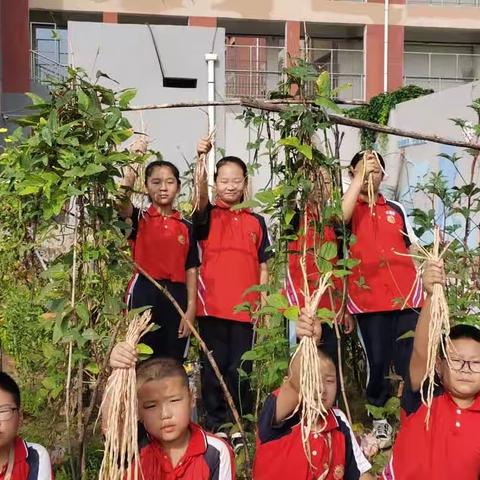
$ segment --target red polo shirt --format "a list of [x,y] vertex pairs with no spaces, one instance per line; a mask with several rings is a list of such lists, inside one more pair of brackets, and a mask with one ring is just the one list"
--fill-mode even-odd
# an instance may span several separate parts
[[421,402],[420,393],[408,391],[404,396],[409,402],[403,405],[406,414],[402,421],[400,429],[394,445],[390,462],[386,467],[381,478],[385,480],[479,480],[480,474],[480,395],[470,407],[462,409],[457,406],[448,392],[438,389],[432,404],[428,431],[424,420],[428,409]]
[[[299,415],[296,414],[280,423],[275,423],[276,405],[278,390],[267,398],[259,418],[257,436],[257,447],[254,461],[253,480],[276,480],[281,479],[304,480],[315,480],[319,478],[326,480],[358,480],[362,474],[368,471],[371,467],[361,451],[345,416],[341,411],[335,408],[329,410],[327,415],[326,424],[322,432],[311,434],[310,441],[312,467],[309,463],[303,448]],[[325,477],[320,476],[326,473]]]
[[158,442],[143,439],[144,446],[140,449],[141,479],[146,480],[233,480],[235,476],[235,467],[233,453],[227,443],[213,435],[205,432],[202,428],[195,424],[191,423],[190,428],[191,435],[186,452],[174,468],[169,457]]
[[[288,246],[288,268],[285,283],[285,292],[290,304],[301,308],[305,306],[304,289],[304,279],[301,264],[304,248],[306,248],[306,271],[309,289],[312,295],[318,285],[320,274],[317,264],[319,257],[319,253],[322,245],[328,242],[333,243],[337,249],[337,240],[334,229],[329,226],[325,226],[321,235],[314,226],[310,226],[307,230],[307,236],[298,234],[298,238],[290,242]],[[334,312],[338,312],[341,308],[343,288],[341,280],[335,277],[331,277],[335,288],[329,288],[320,299],[319,308],[326,308]],[[330,262],[335,265],[338,259],[337,254]],[[299,228],[303,230],[302,221]]]
[[204,212],[198,212],[193,218],[196,234],[200,244],[202,264],[199,271],[197,311],[197,316],[212,316],[224,319],[245,322],[251,322],[251,317],[248,311],[234,312],[235,307],[245,301],[254,306],[259,302],[260,296],[258,292],[245,293],[247,289],[260,283],[260,264],[266,262],[269,256],[267,249],[269,242],[266,225],[263,218],[247,209],[233,210],[223,202],[217,201],[215,206],[209,205]]
[[131,242],[133,259],[137,264],[156,280],[168,280],[172,282],[186,283],[186,270],[199,265],[197,244],[193,235],[192,225],[181,217],[179,212],[175,211],[169,216],[164,216],[152,205],[145,211],[134,208],[132,216],[132,232],[129,238]]
[[360,264],[353,268],[352,274],[348,276],[348,285],[349,293],[348,306],[349,312],[353,314],[400,310],[407,299],[405,308],[417,308],[423,305],[423,289],[421,281],[416,281],[416,268],[411,258],[396,253],[407,255],[409,251],[410,242],[408,234],[407,221],[403,208],[398,203],[390,201],[379,195],[372,215],[368,204],[362,200],[358,200],[354,210],[351,222],[351,230],[356,239],[350,248],[350,257],[360,260]]

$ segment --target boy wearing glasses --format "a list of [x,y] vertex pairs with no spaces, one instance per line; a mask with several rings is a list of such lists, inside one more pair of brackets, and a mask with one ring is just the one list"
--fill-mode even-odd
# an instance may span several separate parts
[[0,480],[49,480],[53,479],[49,455],[44,447],[34,443],[26,442],[18,436],[18,431],[22,421],[22,417],[20,409],[20,391],[16,382],[6,373],[0,371]]
[[434,283],[444,284],[443,266],[441,262],[428,262],[423,278],[427,295],[415,331],[413,352],[405,385],[406,391],[403,400],[403,408],[406,414],[402,421],[400,430],[394,445],[391,460],[383,472],[382,479],[416,480],[421,479],[450,480],[456,479],[467,480],[478,480],[480,476],[480,387],[480,330],[472,325],[459,324],[452,327],[450,337],[452,345],[450,352],[451,360],[450,366],[444,358],[438,358],[436,370],[438,375],[428,428],[425,422],[427,407],[422,404],[420,391],[423,378],[426,372],[431,301]]

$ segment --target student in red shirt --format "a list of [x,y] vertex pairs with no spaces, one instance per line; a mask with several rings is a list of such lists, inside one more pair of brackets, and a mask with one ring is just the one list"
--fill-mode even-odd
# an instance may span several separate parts
[[[124,201],[119,207],[119,215],[132,221],[132,230],[129,238],[132,248],[132,256],[136,264],[168,290],[191,321],[195,320],[196,306],[197,268],[199,264],[197,244],[194,237],[191,223],[182,218],[179,212],[174,209],[174,201],[181,187],[179,172],[176,166],[167,161],[154,161],[147,165],[145,172],[145,185],[151,204],[147,209],[141,210],[133,206],[129,197],[135,181],[133,170],[128,172],[124,179],[124,187],[127,191]],[[152,305],[152,319],[160,328],[145,335],[141,341],[152,348],[155,356],[169,356],[181,361],[187,354],[189,330],[172,304],[143,273],[136,272],[128,286],[127,301],[129,309]]]
[[[242,355],[253,346],[253,327],[250,311],[236,311],[235,307],[247,301],[255,309],[261,299],[258,292],[245,293],[251,286],[267,282],[268,276],[267,265],[269,240],[264,218],[247,209],[233,210],[234,206],[242,202],[248,181],[246,164],[237,157],[225,157],[216,164],[215,181],[215,199],[212,205],[208,199],[206,176],[200,181],[199,190],[198,208],[193,217],[196,234],[200,245],[202,264],[199,272],[197,313],[200,333],[207,346],[212,353],[227,384],[238,409],[244,415],[252,410],[252,396],[247,380],[240,381],[238,371],[239,367],[248,372],[252,369],[250,362],[241,362]],[[206,429],[217,432],[223,424],[230,421],[228,407],[219,383],[207,359],[202,356],[202,397],[206,412]],[[208,152],[211,146],[208,140],[200,140],[197,150],[199,156]]]
[[[316,290],[321,273],[318,266],[322,245],[329,243],[333,245],[337,253],[338,251],[338,241],[334,226],[328,223],[328,219],[323,219],[324,225],[322,225],[321,212],[323,206],[317,206],[316,199],[321,198],[330,198],[330,180],[327,172],[324,171],[320,173],[325,191],[320,195],[315,192],[310,195],[316,200],[308,203],[307,208],[307,219],[297,211],[290,223],[297,237],[288,243],[288,255],[287,272],[285,282],[285,293],[290,305],[303,308],[305,303],[304,296],[305,281],[302,269],[302,259],[305,251],[305,271],[310,292]],[[337,342],[333,321],[342,320],[343,332],[350,335],[354,328],[354,318],[347,312],[342,313],[343,287],[341,279],[332,276],[332,283],[320,300],[318,309],[329,309],[332,315],[325,319],[322,328],[322,346],[334,360],[337,366],[338,361]],[[295,329],[295,322],[290,322],[290,345],[296,344]],[[338,253],[332,258],[328,258],[334,269],[338,259]]]
[[[409,254],[409,248],[415,237],[407,219],[404,208],[398,203],[386,199],[379,192],[385,166],[382,155],[369,153],[364,166],[364,152],[359,152],[352,159],[350,169],[352,181],[343,198],[343,210],[345,223],[349,224],[354,238],[348,251],[351,258],[358,259],[359,263],[348,277],[348,310],[356,317],[359,337],[367,356],[367,399],[370,404],[382,407],[391,395],[391,385],[388,378],[390,366],[393,361],[396,373],[405,379],[413,343],[411,338],[398,340],[403,334],[414,330],[423,299],[421,282],[417,280],[416,268]],[[386,420],[375,420],[372,425],[380,447],[385,448],[391,444],[392,429]],[[375,203],[372,212],[368,203],[368,175],[372,174],[375,197]]]
[[438,358],[436,385],[433,402],[431,407],[428,430],[425,421],[428,408],[421,402],[420,388],[427,366],[428,341],[432,292],[435,283],[444,284],[445,280],[442,262],[428,262],[423,276],[425,289],[427,294],[423,308],[420,314],[415,332],[413,351],[409,367],[409,377],[406,381],[406,391],[402,405],[406,414],[401,423],[400,430],[394,444],[391,458],[381,477],[384,480],[479,480],[480,473],[480,330],[473,325],[458,324],[451,328],[450,338],[452,345],[450,352],[451,360],[450,367],[445,358]]
[[[306,457],[301,436],[300,413],[295,410],[300,402],[299,389],[301,359],[298,355],[290,365],[289,374],[279,389],[271,394],[265,402],[258,421],[257,446],[254,462],[253,480],[275,480],[279,479],[300,480],[335,480],[339,479],[350,480],[365,480],[374,478],[368,473],[371,466],[361,451],[347,419],[341,410],[333,407],[336,398],[337,382],[336,368],[332,358],[320,347],[318,351],[320,359],[323,388],[322,399],[323,405],[327,409],[326,424],[319,427],[318,433],[311,433],[309,440],[311,455],[311,465]],[[297,323],[297,335],[300,339],[304,336],[314,337],[320,343],[321,333],[320,321],[308,316],[304,310]]]
[[53,476],[49,454],[45,448],[39,444],[27,442],[19,437],[19,431],[22,421],[20,390],[14,379],[5,372],[0,372],[0,479],[5,480],[53,480]]
[[[189,387],[188,375],[182,365],[173,358],[152,358],[137,365],[137,379],[138,413],[141,426],[139,430],[140,466],[141,480],[235,480],[235,470],[233,453],[228,445],[221,439],[208,433],[190,420],[195,403],[195,399]],[[116,345],[111,354],[110,361],[111,368],[130,368],[136,364],[136,350],[127,343],[123,342]],[[108,419],[104,419],[104,427],[108,429]]]

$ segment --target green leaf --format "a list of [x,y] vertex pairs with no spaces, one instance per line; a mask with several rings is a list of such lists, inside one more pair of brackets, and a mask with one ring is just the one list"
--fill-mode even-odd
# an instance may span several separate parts
[[283,314],[288,320],[293,321],[297,321],[300,313],[299,307],[297,306],[293,306],[286,308],[283,312]]
[[323,243],[320,249],[319,255],[322,259],[327,260],[329,261],[334,259],[337,255],[337,243],[335,242],[330,241],[328,242]]
[[119,104],[120,108],[127,108],[131,100],[136,96],[137,92],[138,91],[134,88],[130,88],[125,90],[120,94],[119,100]]
[[267,190],[259,192],[255,195],[255,198],[263,204],[271,204],[275,202],[276,200],[276,196],[273,190]]
[[82,176],[89,176],[94,175],[101,172],[106,171],[106,167],[100,164],[97,164],[93,163],[88,165],[87,166],[84,171]]
[[295,215],[295,211],[293,210],[288,210],[285,212],[284,219],[286,225],[290,225],[290,224],[292,220]]
[[316,81],[316,92],[318,96],[323,97],[329,97],[331,93],[330,74],[326,71],[322,71],[324,72],[321,72]]
[[242,356],[241,359],[245,361],[253,361],[258,359],[259,357],[259,355],[257,351],[255,350],[248,350],[250,351],[246,351]]
[[127,322],[130,322],[135,316],[140,315],[147,310],[151,309],[153,307],[150,305],[146,305],[148,306],[138,307],[140,308],[131,309],[128,313],[126,319]]
[[88,324],[90,319],[90,317],[88,309],[85,303],[83,302],[78,302],[75,307],[75,310],[79,318],[84,324]]
[[89,372],[94,375],[98,375],[100,373],[100,369],[97,363],[93,362],[90,362],[92,363],[88,363],[85,367],[85,370]]
[[154,353],[152,348],[149,346],[143,343],[139,343],[136,347],[136,350],[139,355],[151,355]]
[[415,333],[414,330],[409,330],[397,338],[396,341],[399,341],[405,339],[414,338]]
[[278,309],[286,309],[290,306],[289,305],[287,298],[283,295],[279,293],[274,293],[276,294],[269,295],[266,300],[268,305]]
[[317,318],[324,320],[330,320],[334,318],[335,316],[334,312],[327,308],[321,308],[317,310],[316,314]]
[[77,97],[79,106],[81,110],[86,111],[87,111],[90,105],[90,100],[88,96],[82,89],[83,88],[78,88],[77,93]]
[[307,159],[312,160],[313,156],[313,154],[312,147],[308,145],[303,144],[297,146],[297,150],[307,158]]
[[261,203],[253,199],[250,199],[235,205],[231,208],[232,211],[236,211],[238,210],[252,208],[256,208],[261,206]]
[[285,137],[287,138],[280,139],[278,142],[280,145],[294,147],[298,147],[300,144],[300,142],[298,138],[296,137]]

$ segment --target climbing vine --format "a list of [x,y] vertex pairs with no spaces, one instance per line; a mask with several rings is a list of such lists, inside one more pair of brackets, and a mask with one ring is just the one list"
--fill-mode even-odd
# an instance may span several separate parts
[[[369,104],[344,111],[350,117],[371,122],[382,125],[387,125],[390,113],[393,108],[400,103],[433,93],[432,89],[426,89],[413,85],[408,85],[391,92],[382,93],[370,99]],[[366,149],[373,148],[378,139],[385,144],[387,137],[384,135],[379,138],[376,132],[366,129],[362,129],[360,139],[362,149]]]

